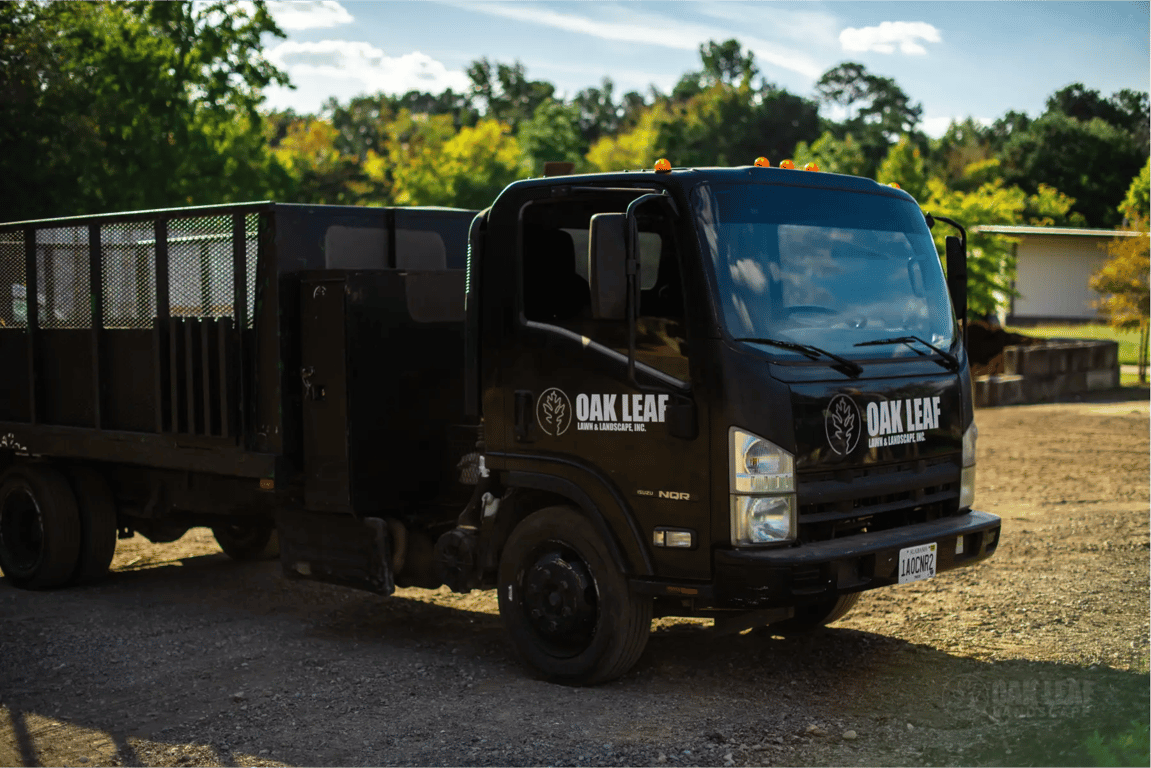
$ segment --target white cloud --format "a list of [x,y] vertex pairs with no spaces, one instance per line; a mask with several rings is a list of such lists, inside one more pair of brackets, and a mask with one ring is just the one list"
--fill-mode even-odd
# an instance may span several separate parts
[[872,51],[889,54],[894,53],[897,45],[902,53],[910,55],[926,55],[926,49],[916,41],[923,40],[927,42],[941,42],[941,36],[938,29],[925,22],[895,22],[885,21],[877,26],[860,28],[846,28],[841,31],[839,38],[843,50],[854,52]]
[[330,95],[343,102],[360,94],[382,92],[399,95],[411,90],[439,93],[448,88],[458,92],[464,91],[471,85],[467,75],[462,70],[449,70],[443,63],[417,51],[393,57],[368,43],[342,40],[326,40],[315,42],[285,41],[267,51],[269,60],[286,71],[297,88],[293,91],[285,88],[270,88],[267,92],[269,106],[273,108],[290,108],[300,112],[317,112]]
[[354,18],[340,3],[333,0],[272,0],[267,3],[268,9],[279,27],[284,30],[326,29],[353,22]]
[[[696,51],[702,43],[712,40],[723,40],[734,36],[730,30],[682,22],[667,16],[656,16],[634,12],[629,7],[624,20],[614,21],[559,12],[522,3],[505,4],[495,3],[461,3],[457,7],[513,20],[541,25],[612,41],[651,45],[680,50]],[[769,41],[744,35],[737,35],[743,46],[755,54],[757,62],[770,64],[814,79],[824,71],[809,54]]]
[[[926,118],[922,120],[919,127],[925,134],[932,138],[940,138],[947,130],[953,122],[960,123],[966,118],[953,116],[947,117],[938,117]],[[990,126],[995,120],[991,118],[978,117],[973,119],[979,124],[983,126]]]

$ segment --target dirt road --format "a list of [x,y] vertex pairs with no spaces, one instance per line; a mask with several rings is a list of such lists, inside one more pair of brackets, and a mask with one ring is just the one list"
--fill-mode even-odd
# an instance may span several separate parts
[[718,637],[705,621],[661,620],[639,665],[622,679],[594,689],[567,688],[533,680],[514,659],[490,593],[402,590],[392,599],[281,578],[277,563],[239,564],[219,554],[208,532],[195,531],[172,545],[151,545],[139,538],[122,541],[109,579],[89,588],[29,594],[0,581],[0,765],[571,765],[1082,764],[1111,759],[1145,765],[1148,715],[1148,402],[1145,388],[1105,402],[979,410],[978,507],[1004,517],[1003,543],[991,561],[921,583],[867,594],[846,620],[805,639],[783,639],[764,631]]

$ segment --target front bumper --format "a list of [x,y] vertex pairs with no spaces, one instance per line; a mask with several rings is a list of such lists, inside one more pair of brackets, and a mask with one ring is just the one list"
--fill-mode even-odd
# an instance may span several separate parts
[[[1001,521],[998,516],[976,511],[899,528],[783,548],[751,550],[721,549],[714,552],[715,579],[709,585],[695,585],[690,591],[651,583],[634,585],[647,594],[691,596],[696,608],[734,609],[756,609],[802,605],[823,601],[838,595],[898,584],[898,557],[901,549],[934,542],[938,545],[936,574],[973,564],[992,556],[999,542]],[[956,553],[959,538],[963,541],[961,554]]]

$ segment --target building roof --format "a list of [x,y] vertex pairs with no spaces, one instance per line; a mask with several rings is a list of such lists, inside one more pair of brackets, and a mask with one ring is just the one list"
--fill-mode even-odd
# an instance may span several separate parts
[[1138,231],[1075,228],[1042,227],[1038,226],[1016,226],[978,225],[970,228],[974,231],[993,234],[1012,235],[1074,236],[1107,237],[1136,236],[1146,234]]

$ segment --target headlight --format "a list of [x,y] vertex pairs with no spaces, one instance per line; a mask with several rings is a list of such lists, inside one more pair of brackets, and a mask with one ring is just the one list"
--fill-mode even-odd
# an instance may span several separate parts
[[962,467],[969,467],[974,466],[976,462],[976,445],[978,434],[977,425],[973,422],[965,432],[962,439]]
[[962,462],[959,505],[960,509],[970,508],[973,504],[974,500],[976,444],[978,431],[974,421],[963,435],[962,444]]
[[794,456],[766,440],[733,427],[731,431],[731,453],[732,463],[731,492],[736,493],[773,493],[794,491]]
[[737,428],[731,428],[729,445],[730,477],[731,542],[736,546],[750,546],[786,542],[796,538],[796,505],[794,470],[794,456],[771,442]]
[[735,495],[731,496],[732,542],[737,545],[751,545],[775,543],[794,540],[795,536],[795,494],[789,494],[785,496],[745,496]]

